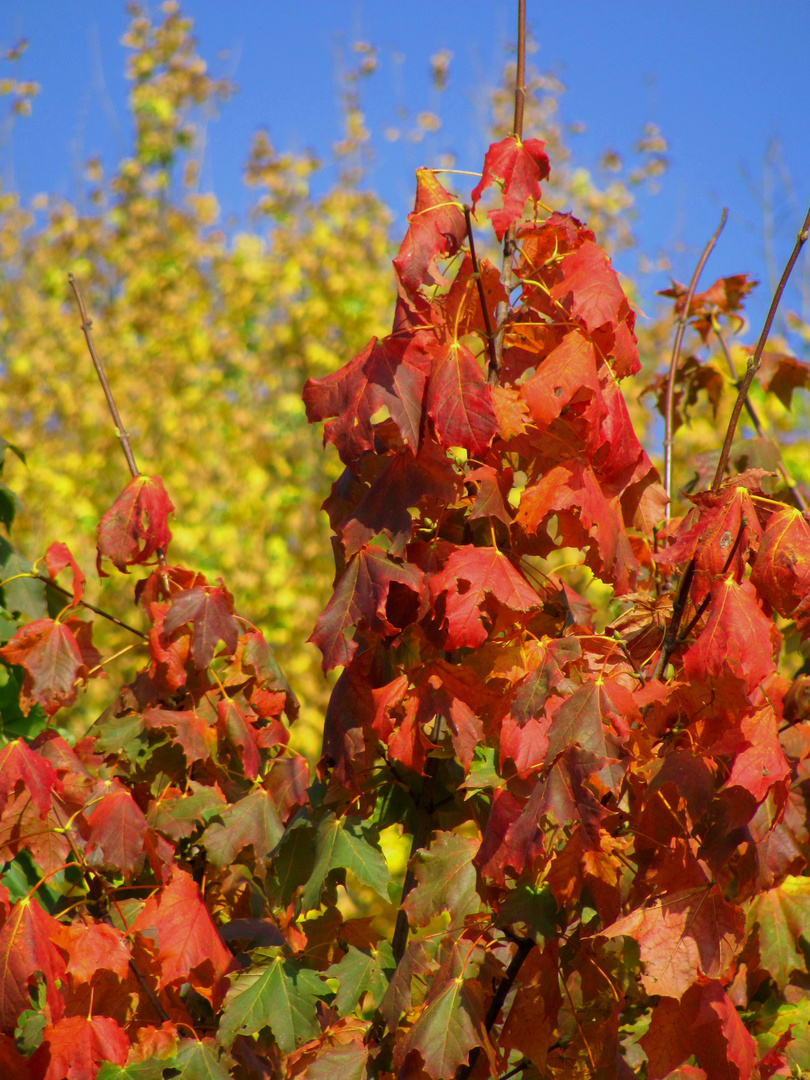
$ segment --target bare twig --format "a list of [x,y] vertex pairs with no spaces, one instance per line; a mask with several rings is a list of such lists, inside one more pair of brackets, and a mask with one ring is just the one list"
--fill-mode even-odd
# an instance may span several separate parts
[[68,280],[73,290],[80,312],[82,320],[81,326],[93,364],[102,387],[128,467],[132,477],[138,477],[139,473],[130,444],[128,435],[124,428],[108,382],[99,358],[96,351],[92,334],[92,321],[88,316],[79,288],[72,273],[68,273]]
[[[499,303],[496,314],[497,331],[494,340],[494,362],[490,362],[488,376],[489,384],[497,383],[500,369],[502,365],[505,328],[510,306],[508,298],[512,288],[512,261],[516,247],[514,225],[510,225],[504,238],[501,282],[506,292],[507,298]],[[525,93],[525,0],[518,0],[518,32],[515,89],[515,105],[513,127],[513,134],[517,140],[522,140]]]
[[[106,611],[83,600],[79,600],[77,605],[87,609],[102,617],[133,634],[145,639],[149,636],[146,633],[133,627]],[[31,577],[41,581],[63,595],[72,598],[73,593],[60,585],[48,577],[38,574],[32,574]]]
[[761,334],[754,352],[748,361],[746,372],[741,381],[737,399],[733,408],[711,490],[718,490],[722,482],[739,418],[751,385],[761,363],[761,359],[779,303],[793,268],[804,245],[807,240],[810,227],[810,207],[807,213],[772,300]]
[[495,350],[495,345],[483,283],[476,254],[473,233],[470,207],[465,204],[464,209],[467,230],[470,248],[470,254],[485,326],[489,359],[489,372],[497,371],[498,365],[497,356]]
[[[719,342],[732,376],[736,388],[739,392],[742,382],[737,376],[736,369],[724,336],[716,318],[712,317],[712,328]],[[807,509],[807,503],[797,486],[792,481],[783,463],[780,460],[777,464],[777,469],[790,492],[798,508],[803,511]],[[759,438],[765,438],[764,430],[759,417],[750,399],[746,396],[744,404],[750,420]]]
[[[685,298],[684,306],[677,325],[667,383],[665,404],[664,473],[664,486],[667,496],[671,497],[672,483],[672,449],[674,433],[674,393],[677,368],[683,336],[688,321],[691,302],[702,270],[727,220],[728,211],[724,209],[718,226],[706,246],[692,276]],[[666,518],[669,519],[669,502],[666,509]]]

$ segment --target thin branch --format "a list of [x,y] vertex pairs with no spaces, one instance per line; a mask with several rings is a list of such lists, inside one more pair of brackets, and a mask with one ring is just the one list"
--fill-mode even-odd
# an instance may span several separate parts
[[652,676],[653,680],[660,679],[669,661],[670,656],[678,644],[680,628],[695,570],[695,561],[693,557],[684,569],[675,592],[673,607],[672,618],[663,635],[660,655]]
[[[504,1003],[515,981],[524,962],[534,946],[534,941],[530,938],[526,938],[520,941],[504,975],[501,979],[485,1016],[485,1028],[488,1033],[493,1029]],[[480,1055],[481,1047],[477,1045],[470,1053],[467,1065],[460,1066],[455,1075],[455,1080],[467,1080],[474,1068]]]
[[489,356],[489,372],[497,372],[498,364],[493,333],[479,264],[476,255],[471,216],[470,206],[465,203],[464,210],[470,249],[470,254],[485,326]]
[[[145,639],[149,636],[146,633],[133,627],[119,619],[110,613],[83,600],[79,600],[77,605],[87,609],[102,617],[133,634]],[[43,575],[37,574],[30,574],[31,577],[41,581],[63,595],[72,598],[73,593],[49,578]]]
[[523,122],[525,95],[525,0],[518,0],[518,34],[515,94],[515,103],[513,133],[518,140],[522,140],[523,132]]
[[761,363],[761,359],[779,303],[793,268],[807,239],[810,226],[810,207],[808,211],[773,297],[761,334],[753,355],[749,358],[745,375],[742,380],[730,420],[711,490],[718,490],[723,479],[738,421],[750,387]]
[[[677,368],[683,336],[688,321],[689,311],[698,280],[708,258],[727,220],[728,211],[723,209],[719,225],[708,242],[695,269],[685,297],[685,302],[677,326],[668,376],[665,403],[664,474],[664,486],[667,496],[671,497],[672,481],[672,449],[674,433],[674,393]],[[666,509],[666,518],[669,519],[669,502]]]
[[68,280],[73,290],[80,312],[82,321],[81,326],[93,364],[102,387],[128,467],[132,477],[138,477],[139,473],[130,444],[128,435],[124,428],[107,379],[95,348],[92,332],[92,321],[88,316],[79,288],[72,273],[68,273]]
[[[514,223],[508,229],[504,238],[502,271],[500,280],[505,290],[507,298],[499,303],[496,313],[496,324],[498,328],[494,340],[494,363],[490,362],[488,374],[488,382],[493,385],[498,382],[499,372],[502,366],[505,329],[510,307],[508,298],[512,287],[512,261],[516,247]],[[513,134],[517,140],[522,140],[525,91],[525,0],[518,0],[518,27],[517,58],[515,84],[515,105],[513,127]]]
[[[739,393],[742,383],[737,376],[736,369],[724,336],[716,318],[712,317],[712,328],[719,342],[732,376],[736,388]],[[802,511],[807,510],[807,503],[800,491],[791,479],[781,460],[777,464],[777,469],[790,492],[798,508]],[[746,396],[744,404],[750,420],[760,438],[765,438],[764,430],[759,417],[751,400]]]

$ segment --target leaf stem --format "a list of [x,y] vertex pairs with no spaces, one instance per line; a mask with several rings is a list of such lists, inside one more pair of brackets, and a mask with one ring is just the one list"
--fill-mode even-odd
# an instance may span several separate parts
[[723,479],[738,421],[750,387],[761,363],[762,356],[778,306],[790,275],[807,238],[810,227],[810,207],[807,213],[791,253],[776,289],[761,333],[754,352],[748,360],[746,372],[741,381],[736,402],[733,408],[711,490],[718,490]]
[[[692,276],[685,298],[684,305],[678,321],[671,359],[667,383],[665,403],[664,474],[664,488],[667,496],[671,498],[672,480],[672,449],[674,433],[674,393],[677,369],[683,336],[688,320],[691,303],[699,277],[712,250],[726,222],[728,214],[727,209],[723,209],[719,225],[707,243]],[[670,515],[669,502],[665,512],[667,521]]]
[[81,326],[94,367],[105,395],[107,403],[128,467],[133,478],[140,475],[136,464],[127,433],[124,428],[113,395],[96,350],[92,333],[92,321],[88,316],[84,302],[73,274],[69,272],[68,280],[74,292],[81,316],[82,321]]

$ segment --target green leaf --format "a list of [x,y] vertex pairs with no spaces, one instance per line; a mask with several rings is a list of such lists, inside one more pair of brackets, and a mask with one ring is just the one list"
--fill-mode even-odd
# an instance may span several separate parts
[[[173,1067],[180,1070],[174,1080],[230,1080],[231,1071],[220,1062],[220,1050],[212,1040],[201,1040],[190,1039],[181,1041]],[[172,1063],[166,1062],[164,1067]]]
[[517,886],[507,894],[498,908],[497,925],[503,927],[509,926],[515,923],[524,923],[528,933],[542,948],[545,939],[553,937],[558,931],[556,924],[558,908],[550,887],[544,884],[538,887],[526,884]]
[[362,951],[350,945],[347,954],[338,962],[322,973],[325,978],[336,978],[340,984],[333,1006],[341,1016],[346,1016],[354,1011],[364,993],[370,993],[372,1007],[376,1008],[388,988],[390,975],[396,967],[390,945],[383,941],[374,953]]
[[96,1076],[96,1080],[163,1080],[165,1068],[177,1069],[176,1059],[152,1059],[132,1063],[121,1066],[110,1062],[103,1062]]
[[10,529],[16,515],[18,507],[18,500],[14,494],[4,483],[0,482],[0,520],[6,527]]
[[307,881],[311,873],[314,862],[312,823],[306,811],[299,811],[287,827],[278,849],[273,858],[272,866],[279,900],[284,907],[288,906],[296,890]]
[[392,880],[380,848],[376,829],[368,827],[361,819],[354,817],[337,818],[330,812],[321,821],[318,827],[315,844],[315,865],[302,895],[303,909],[307,911],[319,905],[322,888],[327,875],[333,870],[343,868],[351,871],[361,883],[369,886],[384,898],[388,899],[388,885]]
[[429,849],[419,849],[413,860],[413,869],[417,884],[402,905],[409,917],[420,926],[425,926],[435,916],[446,911],[450,912],[452,926],[463,924],[465,916],[478,910],[480,905],[476,885],[476,872],[473,861],[480,845],[478,840],[448,832],[439,832]]
[[794,969],[805,973],[806,969],[804,954],[799,946],[799,938],[804,934],[810,934],[810,878],[802,876],[787,876],[780,885],[757,896],[748,911],[747,924],[750,931],[758,922],[759,935],[760,960],[762,967],[770,973],[780,988],[789,982]]
[[315,1037],[319,1034],[315,1005],[324,996],[325,986],[316,973],[285,958],[277,948],[255,951],[254,961],[263,956],[273,957],[268,964],[256,963],[250,968],[231,977],[231,986],[226,996],[218,1037],[221,1044],[230,1045],[238,1035],[253,1035],[268,1025],[283,1053],[291,1053],[299,1043]]
[[32,739],[47,727],[47,718],[41,707],[35,703],[26,717],[22,712],[19,703],[22,681],[19,668],[0,665],[0,731],[5,739],[14,739],[20,737]]
[[216,812],[222,823],[212,823],[201,837],[213,866],[221,867],[231,864],[245,847],[252,846],[256,861],[266,857],[277,845],[284,834],[284,827],[280,819],[271,793],[261,788],[257,788],[239,801]]
[[19,613],[32,619],[45,618],[48,614],[46,591],[44,583],[34,578],[17,576],[29,573],[32,569],[33,564],[14,549],[5,538],[0,537],[0,580],[3,584],[4,605],[7,611]]
[[95,749],[104,754],[115,752],[123,753],[128,759],[137,755],[137,749],[146,745],[145,724],[142,715],[128,715],[116,717],[110,713],[102,715],[93,726],[88,734],[95,737]]

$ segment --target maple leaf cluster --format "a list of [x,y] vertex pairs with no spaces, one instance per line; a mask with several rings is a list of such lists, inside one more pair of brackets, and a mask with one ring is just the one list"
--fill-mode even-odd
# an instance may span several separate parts
[[[663,523],[666,495],[631,425],[619,383],[639,369],[633,312],[609,259],[586,226],[567,214],[538,217],[539,183],[549,173],[542,143],[511,138],[489,149],[471,207],[490,186],[502,195],[488,215],[509,255],[503,273],[473,253],[463,202],[421,169],[409,232],[396,259],[397,301],[392,334],[372,342],[339,372],[306,384],[304,402],[346,467],[325,505],[335,534],[335,590],[313,633],[326,670],[342,667],[327,714],[320,772],[331,811],[379,820],[382,791],[406,788],[382,823],[403,820],[414,844],[403,894],[396,970],[366,1026],[346,1013],[300,1052],[308,1062],[397,1071],[416,1076],[501,1075],[517,1065],[551,1076],[676,1076],[751,1078],[785,1068],[789,1016],[807,978],[798,911],[810,914],[806,810],[807,728],[787,722],[790,684],[777,668],[781,638],[775,615],[810,634],[810,524],[801,510],[766,495],[764,470],[748,469],[713,491],[695,493],[687,517]],[[555,568],[561,548],[577,550],[584,566],[613,592],[615,621],[598,631],[587,603]],[[688,315],[701,335],[717,316],[736,315],[753,283],[739,275],[694,298]],[[679,371],[675,391],[690,405],[701,388],[718,397],[722,375],[694,361]],[[766,989],[781,1003],[779,1024],[759,1013]],[[501,334],[501,355],[493,365],[493,339]]]
[[[157,1077],[446,1078],[527,1075],[754,1080],[808,1062],[805,932],[810,911],[810,716],[805,681],[789,682],[778,666],[783,631],[810,636],[810,522],[798,507],[774,499],[765,471],[749,467],[712,490],[692,492],[689,513],[665,523],[666,493],[630,422],[620,382],[639,370],[634,313],[608,257],[587,227],[568,214],[541,215],[541,184],[550,172],[543,142],[510,137],[491,147],[469,206],[422,168],[407,234],[393,263],[397,295],[392,329],[336,372],[306,383],[304,405],[345,466],[325,505],[334,532],[335,589],[312,634],[327,672],[337,669],[315,778],[289,741],[297,704],[262,635],[237,613],[226,586],[166,561],[172,505],[158,477],[135,477],[98,526],[98,555],[123,572],[146,568],[134,591],[148,661],[85,736],[66,740],[55,721],[106,663],[92,644],[83,573],[63,543],[47,549],[39,608],[3,584],[9,631],[0,652],[23,728],[0,751],[0,1071],[11,1080],[119,1080]],[[507,250],[502,271],[475,254],[471,215],[486,192],[489,222]],[[694,319],[738,312],[747,281],[694,298]],[[603,627],[574,581],[588,575],[612,595],[612,621]],[[383,833],[411,842],[404,881],[386,854]],[[573,550],[580,561],[576,580],[561,565]],[[774,363],[783,389],[798,369]]]

